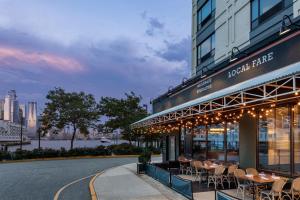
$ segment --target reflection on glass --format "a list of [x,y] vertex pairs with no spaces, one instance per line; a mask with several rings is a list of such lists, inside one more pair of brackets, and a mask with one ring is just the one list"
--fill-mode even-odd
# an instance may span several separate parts
[[300,108],[299,106],[295,106],[294,109],[294,120],[293,124],[294,136],[294,161],[295,173],[299,175],[300,173]]
[[239,161],[239,124],[237,123],[228,123],[227,126],[227,161],[230,162],[234,161],[237,162]]
[[224,151],[224,126],[221,124],[217,124],[219,125],[209,125],[208,128],[208,142],[207,146],[208,150],[208,159],[214,159],[224,161],[225,154]]
[[200,126],[194,129],[193,146],[193,158],[197,160],[205,160],[206,158],[206,146],[207,148],[206,141],[206,131],[205,126]]
[[276,5],[280,2],[282,1],[280,0],[260,0],[260,15],[264,14],[266,12]]
[[259,113],[262,117],[259,121],[259,165],[261,169],[274,170],[272,171],[288,172],[290,169],[290,120],[289,109],[286,107],[281,107],[279,108],[273,109],[265,113]]

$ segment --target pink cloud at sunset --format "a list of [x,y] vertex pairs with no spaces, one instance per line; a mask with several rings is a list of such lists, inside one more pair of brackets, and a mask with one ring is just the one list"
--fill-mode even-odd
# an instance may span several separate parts
[[69,73],[79,72],[84,70],[84,68],[79,62],[74,59],[68,57],[55,55],[50,53],[39,53],[26,51],[22,49],[7,47],[0,46],[0,68],[2,64],[7,66],[7,65],[11,67],[18,67],[19,69],[18,63],[33,65],[32,67],[45,68],[52,69]]

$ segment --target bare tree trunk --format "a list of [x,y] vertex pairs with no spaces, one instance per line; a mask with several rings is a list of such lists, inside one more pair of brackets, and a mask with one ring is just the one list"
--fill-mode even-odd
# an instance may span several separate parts
[[77,130],[75,126],[74,125],[73,132],[71,142],[71,148],[69,149],[73,149],[73,145],[75,137],[76,131]]

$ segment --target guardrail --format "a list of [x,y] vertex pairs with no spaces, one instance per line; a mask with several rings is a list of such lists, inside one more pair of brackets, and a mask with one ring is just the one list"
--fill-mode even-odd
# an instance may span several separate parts
[[216,189],[215,194],[215,200],[241,200],[241,199],[228,194],[221,191],[217,191]]
[[172,175],[171,178],[171,188],[175,190],[176,191],[189,199],[193,199],[193,190],[192,181],[183,179],[178,176],[174,175]]
[[173,176],[170,172],[163,169],[157,166],[151,164],[147,164],[145,169],[145,173],[149,176],[157,180],[163,184],[171,188],[182,195],[191,200],[193,200],[193,190],[192,181],[183,179],[178,176],[174,175]]

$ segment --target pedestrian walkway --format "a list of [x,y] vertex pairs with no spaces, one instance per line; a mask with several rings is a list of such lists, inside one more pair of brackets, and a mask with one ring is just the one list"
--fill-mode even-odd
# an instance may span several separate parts
[[110,169],[106,171],[95,179],[94,184],[95,191],[97,195],[98,200],[187,200],[183,196],[175,192],[169,188],[163,185],[149,177],[145,175],[136,175],[136,163],[132,164],[126,165]]

